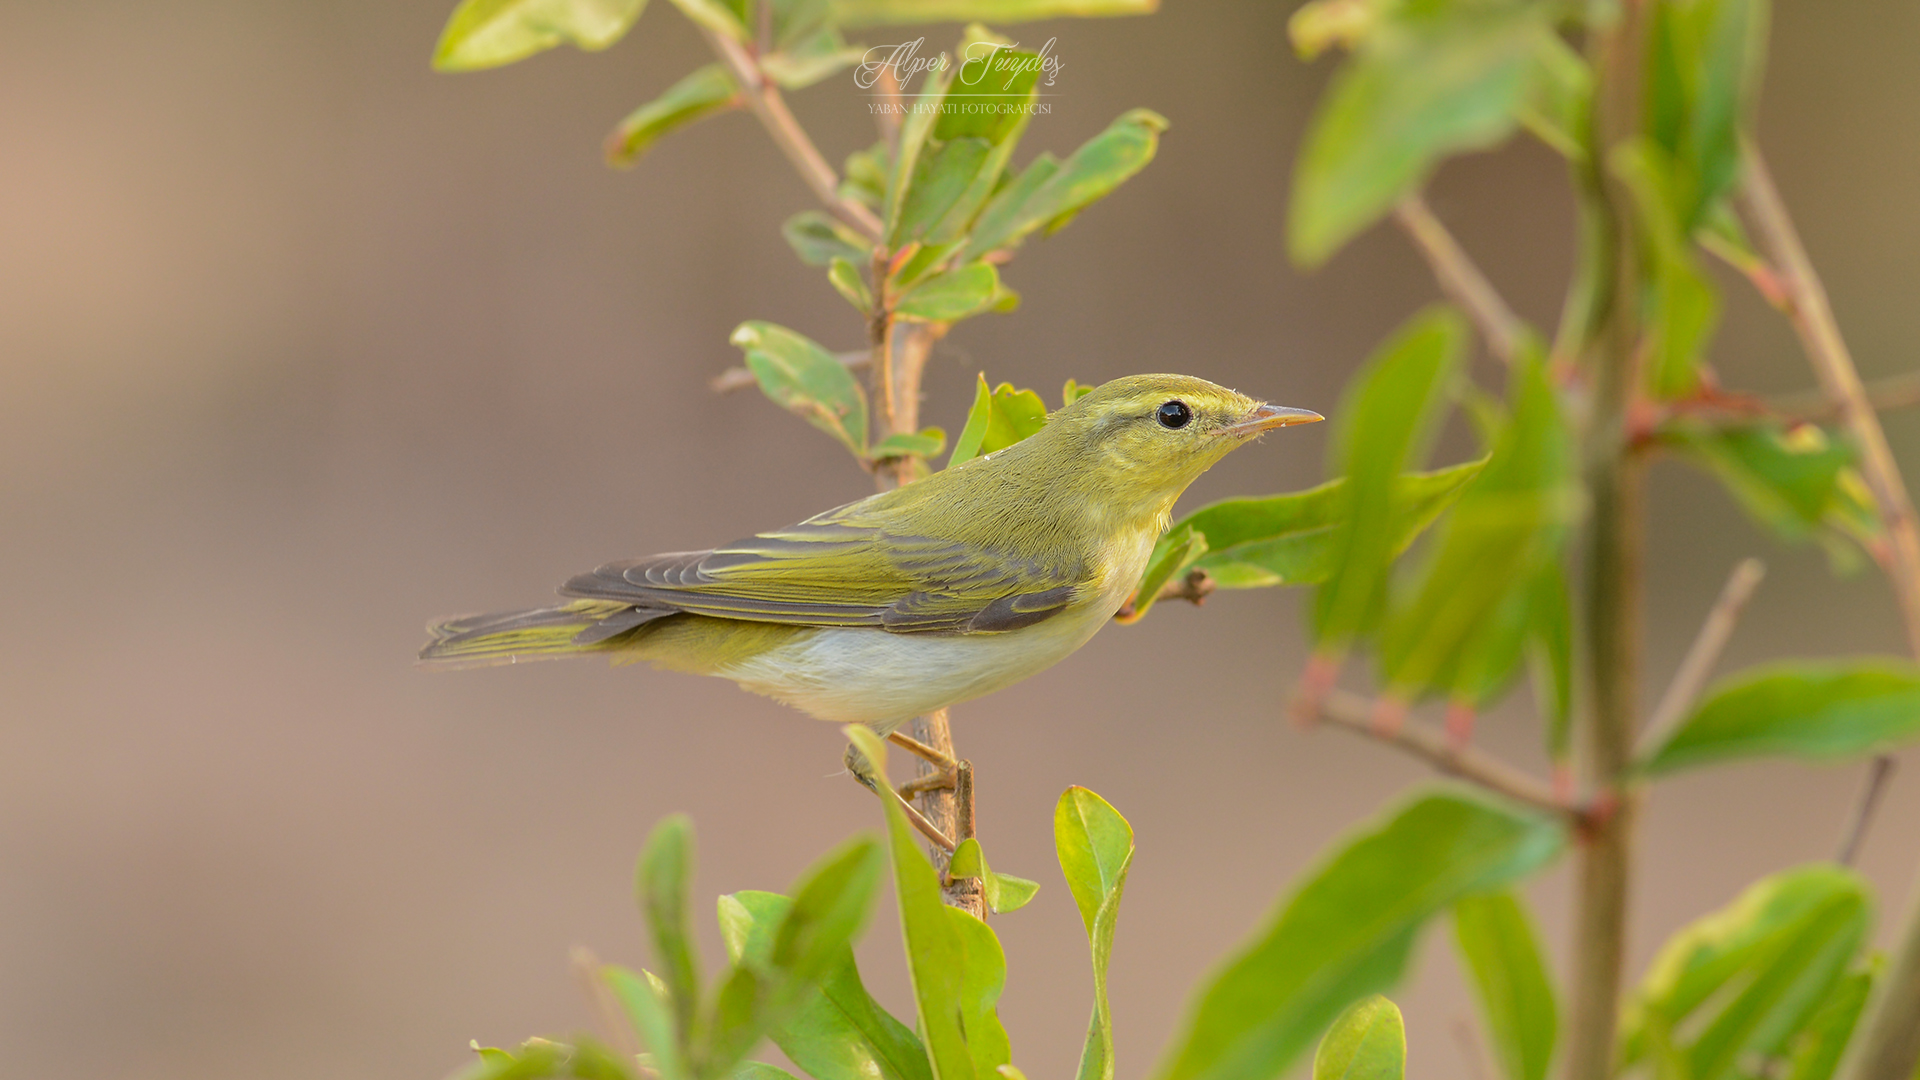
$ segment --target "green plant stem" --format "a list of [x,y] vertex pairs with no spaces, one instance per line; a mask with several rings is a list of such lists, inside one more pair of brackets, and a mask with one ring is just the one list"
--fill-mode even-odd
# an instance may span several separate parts
[[777,87],[765,77],[755,60],[740,43],[724,35],[702,28],[701,32],[737,82],[748,105],[803,179],[829,211],[873,240],[878,240],[883,232],[880,221],[868,207],[838,194],[838,177],[788,109]]
[[1638,5],[1627,4],[1613,25],[1595,34],[1591,48],[1597,79],[1590,152],[1580,186],[1589,217],[1594,297],[1580,314],[1594,330],[1580,343],[1593,390],[1583,453],[1593,512],[1587,556],[1586,637],[1590,673],[1583,743],[1585,765],[1599,803],[1612,803],[1611,812],[1594,814],[1583,832],[1577,869],[1573,966],[1564,1067],[1566,1080],[1606,1080],[1610,1076],[1623,977],[1635,799],[1624,783],[1632,755],[1639,676],[1644,515],[1644,464],[1632,450],[1628,423],[1639,387],[1637,299],[1642,289],[1628,193],[1604,171],[1609,149],[1632,137],[1637,125],[1641,25]]
[[[1875,501],[1888,537],[1882,562],[1893,583],[1913,653],[1920,658],[1920,534],[1913,507],[1880,424],[1837,325],[1825,291],[1757,147],[1745,146],[1745,175],[1737,198],[1767,257],[1780,270],[1789,316],[1825,392],[1836,403],[1860,454],[1859,469]],[[1920,885],[1912,901],[1884,974],[1876,981],[1858,1030],[1835,1074],[1843,1080],[1907,1080],[1920,1062]]]

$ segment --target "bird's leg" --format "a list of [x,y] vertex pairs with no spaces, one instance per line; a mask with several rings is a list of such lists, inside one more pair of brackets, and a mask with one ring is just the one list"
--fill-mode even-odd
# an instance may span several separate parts
[[923,792],[957,789],[960,763],[952,756],[896,730],[887,736],[890,742],[931,763],[938,771],[903,783],[896,789],[902,797],[910,799]]
[[956,848],[956,842],[947,836],[924,816],[905,796],[888,786],[883,789],[876,771],[863,755],[854,747],[849,745],[843,759],[846,766],[854,779],[881,797],[895,799],[909,822],[930,841],[949,853]]
[[958,764],[957,760],[935,748],[898,731],[894,731],[885,736],[889,741],[949,772],[955,769]]

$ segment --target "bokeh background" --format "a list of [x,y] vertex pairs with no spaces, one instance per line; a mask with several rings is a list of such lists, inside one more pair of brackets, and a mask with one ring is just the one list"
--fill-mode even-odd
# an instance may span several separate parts
[[[672,138],[632,173],[603,168],[597,145],[613,121],[703,60],[697,37],[666,3],[608,54],[558,51],[506,70],[452,78],[426,68],[448,0],[7,2],[0,9],[0,734],[0,1039],[12,1073],[49,1078],[436,1078],[465,1063],[468,1039],[499,1044],[592,1023],[567,967],[572,945],[643,962],[628,873],[650,823],[685,809],[701,829],[700,894],[782,886],[820,850],[877,820],[873,802],[838,774],[838,734],[724,683],[583,662],[432,676],[410,662],[429,616],[538,601],[567,575],[612,557],[719,542],[859,496],[869,483],[839,448],[751,392],[717,397],[706,381],[735,359],[726,333],[743,318],[772,318],[840,348],[859,342],[857,319],[777,236],[808,195],[748,116],[729,115]],[[1165,608],[1015,690],[959,710],[957,736],[981,774],[981,830],[997,866],[1046,883],[1033,907],[997,921],[1012,967],[1003,1012],[1029,1076],[1069,1076],[1089,1011],[1085,942],[1052,860],[1049,807],[1066,784],[1091,785],[1131,816],[1140,840],[1112,971],[1122,1077],[1143,1076],[1179,1018],[1190,989],[1329,839],[1423,776],[1419,767],[1341,734],[1290,731],[1278,706],[1303,657],[1298,595],[1272,590]],[[1291,154],[1329,65],[1299,63],[1283,39],[1290,3],[1176,3],[1154,18],[1022,27],[1065,59],[1055,114],[1033,124],[1024,153],[1068,149],[1135,104],[1174,120],[1156,163],[1057,237],[1029,245],[1009,271],[1024,308],[965,324],[933,363],[925,415],[957,428],[976,370],[1044,389],[1149,370],[1189,371],[1289,404],[1326,409],[1362,355],[1435,290],[1401,237],[1378,229],[1310,278],[1286,264],[1281,233]],[[1761,129],[1867,375],[1912,368],[1920,274],[1920,8],[1781,0]],[[1817,551],[1783,548],[1751,527],[1712,482],[1665,463],[1653,472],[1649,685],[1660,687],[1733,561],[1760,552],[1772,568],[1725,666],[1781,655],[1898,651],[1895,611],[1876,577],[1834,581]],[[1634,893],[1632,960],[1763,872],[1831,853],[1863,770],[1759,763],[1676,780],[1652,793]],[[1522,145],[1445,167],[1431,200],[1526,316],[1552,321],[1573,233],[1560,165],[1537,147]],[[1430,934],[1404,992],[1417,1074],[1467,1080],[1455,1028],[1472,1013],[1443,932]],[[1736,285],[1715,357],[1730,383],[1781,391],[1811,383],[1781,322]],[[1322,476],[1324,429],[1310,427],[1240,452],[1201,481],[1187,501],[1303,487]],[[1909,754],[1861,863],[1897,910],[1920,857],[1920,762]],[[842,77],[797,97],[796,110],[834,159],[873,138],[862,99]],[[906,1000],[893,923],[884,911],[861,954],[884,1000]],[[1529,889],[1557,957],[1565,959],[1565,868]],[[1487,722],[1488,744],[1537,765],[1537,735],[1522,707]],[[1892,418],[1908,475],[1920,475],[1920,427]]]

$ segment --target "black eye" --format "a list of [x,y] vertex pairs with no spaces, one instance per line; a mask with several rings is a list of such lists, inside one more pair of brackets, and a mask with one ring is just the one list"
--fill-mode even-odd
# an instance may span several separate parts
[[1170,429],[1184,428],[1191,420],[1192,414],[1190,409],[1183,401],[1171,400],[1161,405],[1156,412],[1156,416],[1161,425]]

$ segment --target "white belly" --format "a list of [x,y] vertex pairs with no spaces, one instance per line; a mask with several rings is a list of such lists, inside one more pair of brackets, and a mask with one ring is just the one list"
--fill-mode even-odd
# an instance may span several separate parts
[[839,723],[868,723],[884,734],[913,718],[999,690],[1048,668],[1079,648],[1107,623],[1138,581],[1154,539],[1133,543],[1094,599],[1031,626],[1006,633],[962,635],[900,634],[874,629],[830,628],[760,654],[720,672],[749,691],[774,698],[821,719]]

